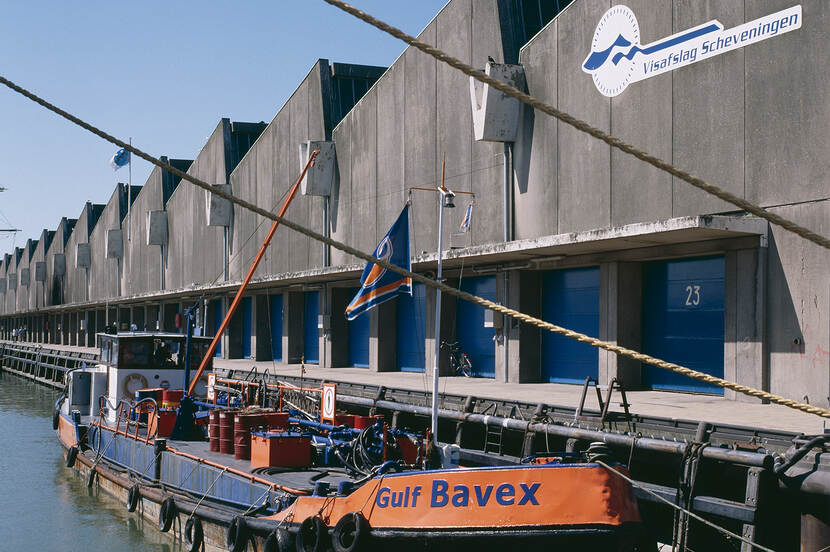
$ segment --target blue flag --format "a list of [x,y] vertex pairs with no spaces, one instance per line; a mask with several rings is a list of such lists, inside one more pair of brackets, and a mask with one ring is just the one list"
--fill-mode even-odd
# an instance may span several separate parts
[[469,229],[471,222],[473,203],[471,202],[466,209],[465,214],[462,221],[460,225],[460,231],[465,234]]
[[130,152],[125,149],[119,149],[114,155],[109,162],[115,171],[125,166],[130,163]]
[[[361,314],[377,305],[393,298],[399,294],[407,293],[411,294],[412,283],[410,278],[388,270],[374,263],[368,262],[364,270],[361,279],[361,286],[357,294],[346,308],[345,314],[348,320],[352,320]],[[409,243],[409,234],[408,205],[407,205],[384,238],[379,243],[373,254],[377,258],[407,270],[411,270]]]

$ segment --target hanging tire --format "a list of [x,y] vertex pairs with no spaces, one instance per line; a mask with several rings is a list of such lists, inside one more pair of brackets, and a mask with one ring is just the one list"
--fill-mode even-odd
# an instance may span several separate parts
[[310,517],[303,521],[296,537],[296,552],[324,552],[327,548],[329,537],[328,532],[328,528],[321,518],[316,517]]
[[91,468],[88,474],[86,484],[87,488],[92,488],[95,482],[95,480],[97,473],[95,467]]
[[200,518],[191,516],[186,522],[184,530],[184,541],[185,547],[188,552],[197,552],[201,549],[204,539],[204,532],[202,523]]
[[79,451],[77,447],[73,445],[68,451],[66,459],[66,467],[71,469],[74,465]]
[[137,483],[129,489],[127,497],[126,506],[128,512],[134,512],[137,508],[140,498],[141,498],[140,487]]
[[291,552],[295,550],[295,540],[293,536],[289,531],[282,527],[281,527],[270,533],[264,542],[263,552]]
[[345,515],[338,521],[334,528],[332,535],[332,546],[336,552],[354,552],[358,550],[364,549],[370,534],[370,527],[368,522],[362,514],[358,512],[354,512]]
[[228,529],[226,537],[226,543],[227,547],[230,552],[242,552],[246,547],[249,536],[249,529],[243,516],[235,516],[232,521]]
[[177,514],[177,508],[174,499],[168,496],[161,504],[159,512],[158,527],[161,532],[166,532],[170,530]]
[[53,414],[52,420],[52,424],[53,430],[57,430],[59,426],[60,412],[56,409]]

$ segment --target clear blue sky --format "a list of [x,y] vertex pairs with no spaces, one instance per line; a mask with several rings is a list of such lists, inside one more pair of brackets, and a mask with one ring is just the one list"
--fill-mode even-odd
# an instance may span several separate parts
[[[133,144],[152,154],[194,159],[221,116],[240,121],[270,121],[318,59],[388,66],[402,53],[404,44],[319,0],[255,0],[244,2],[194,1],[126,3],[35,1],[5,3],[0,21],[0,74],[120,138],[132,137]],[[117,181],[127,181],[127,168],[114,172],[108,163],[116,148],[0,85],[0,188],[0,229],[10,224],[23,231],[13,236],[0,233],[0,255],[39,237],[43,229],[55,230],[61,217],[77,218],[86,200],[106,204]],[[415,35],[440,11],[446,0],[352,0],[353,4]],[[132,172],[133,185],[144,185],[152,167],[136,158]]]

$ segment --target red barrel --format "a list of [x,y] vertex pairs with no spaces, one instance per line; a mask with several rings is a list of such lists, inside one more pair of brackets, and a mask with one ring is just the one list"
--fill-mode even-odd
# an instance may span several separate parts
[[356,415],[354,418],[354,429],[364,429],[373,425],[374,425],[377,420],[378,416],[364,416]]
[[249,460],[251,452],[251,429],[266,423],[266,415],[260,414],[236,414],[234,424],[234,454],[236,459],[245,460]]
[[162,407],[169,409],[177,409],[184,394],[184,390],[177,390],[165,389],[162,394]]
[[210,451],[215,452],[220,452],[220,437],[219,416],[220,412],[217,408],[210,411],[210,422],[208,427],[209,431],[209,437]]
[[237,411],[233,410],[228,410],[219,412],[219,452],[226,454],[234,454],[234,418]]
[[278,412],[266,414],[266,422],[269,428],[280,429],[287,429],[289,426],[289,414],[285,412]]

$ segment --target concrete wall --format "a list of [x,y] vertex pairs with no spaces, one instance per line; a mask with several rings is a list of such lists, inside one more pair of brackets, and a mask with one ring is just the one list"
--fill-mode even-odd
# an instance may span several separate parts
[[[276,212],[285,194],[298,178],[301,168],[299,157],[299,143],[309,140],[323,140],[327,138],[323,90],[329,76],[328,61],[320,59],[230,175],[230,182],[234,195]],[[255,276],[320,267],[323,263],[323,246],[284,228],[279,230]],[[242,280],[270,227],[271,222],[234,206],[234,221],[231,244],[230,274],[232,280]],[[288,219],[323,233],[323,198],[298,195],[287,212]]]
[[[223,227],[207,226],[205,191],[185,181],[177,187],[167,203],[169,243],[166,259],[166,287],[172,290],[194,284],[206,284],[223,280]],[[230,130],[230,122],[223,118],[214,129],[205,145],[188,170],[188,174],[195,176],[212,184],[227,184],[227,175],[225,154],[226,144]],[[158,263],[157,246],[153,246],[155,263]]]
[[102,300],[120,297],[120,281],[123,259],[105,258],[106,250],[107,230],[122,229],[121,211],[125,209],[126,193],[126,186],[118,183],[89,238],[91,254],[90,283],[90,300]]
[[[59,276],[55,274],[54,265],[56,255],[66,255],[66,245],[77,223],[77,219],[69,219],[64,216],[59,223],[54,236],[50,245],[46,252],[46,289],[47,305],[56,305],[61,304],[64,300],[65,293],[64,288],[64,283],[66,279],[66,274]],[[66,273],[70,272],[68,263],[66,266]]]
[[64,285],[65,291],[65,303],[75,303],[87,301],[90,296],[88,289],[88,283],[91,275],[88,275],[88,270],[83,268],[76,268],[78,244],[88,244],[91,233],[97,224],[101,212],[105,206],[87,202],[78,218],[73,231],[66,245],[67,277]]
[[160,264],[159,246],[147,244],[147,234],[148,212],[152,210],[162,210],[164,206],[163,202],[162,171],[157,166],[151,173],[147,181],[132,204],[130,218],[123,221],[124,241],[124,252],[122,282],[123,295],[132,295],[160,290]]
[[[474,192],[478,200],[470,234],[456,241],[460,246],[501,241],[501,198],[503,163],[501,144],[478,143],[473,140],[468,77],[409,47],[334,130],[339,172],[339,187],[332,201],[331,237],[370,252],[398,215],[412,186],[435,187],[440,184],[442,156],[446,155],[446,184],[450,189]],[[483,68],[489,55],[502,60],[503,52],[498,8],[496,0],[454,0],[444,8],[418,37],[467,62]],[[434,250],[437,243],[437,198],[435,193],[415,191],[412,197],[411,234],[413,254]],[[444,242],[449,247],[452,234],[457,232],[468,198],[459,195],[456,211],[447,213]],[[332,265],[356,262],[339,251],[332,251]]]

